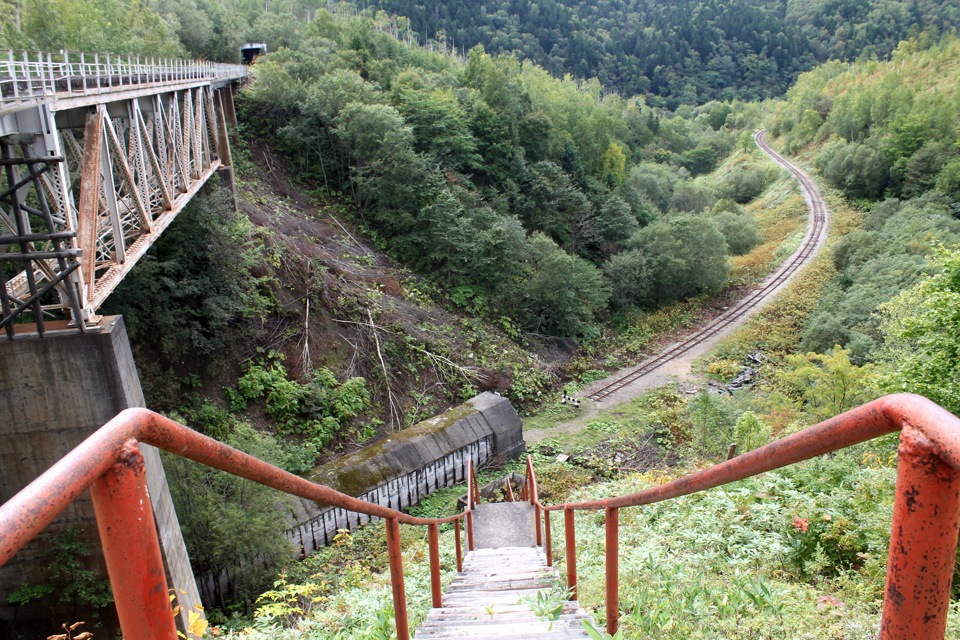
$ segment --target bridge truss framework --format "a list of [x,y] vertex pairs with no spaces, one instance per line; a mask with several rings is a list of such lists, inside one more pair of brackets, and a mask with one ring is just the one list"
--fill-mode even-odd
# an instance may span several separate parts
[[8,53],[6,61],[0,60],[0,284],[0,328],[9,340],[21,332],[44,334],[50,326],[84,332],[96,325],[98,308],[197,192],[218,170],[233,182],[228,123],[236,124],[232,91],[247,74],[244,66],[172,60],[142,62],[138,59],[80,55],[26,54]]

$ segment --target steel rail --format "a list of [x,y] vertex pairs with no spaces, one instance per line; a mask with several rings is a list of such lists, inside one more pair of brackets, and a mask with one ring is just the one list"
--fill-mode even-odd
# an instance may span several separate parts
[[576,597],[577,580],[574,517],[575,511],[605,511],[607,634],[616,634],[619,614],[618,543],[618,510],[673,499],[740,480],[886,435],[900,430],[899,463],[885,593],[879,639],[884,640],[944,638],[960,524],[960,419],[926,398],[910,394],[896,394],[879,399],[727,461],[645,491],[606,499],[547,505],[541,504],[532,458],[527,459],[527,485],[524,492],[538,514],[544,513],[547,534],[546,547],[552,549],[549,521],[551,511],[563,511],[566,535],[567,582]]
[[810,178],[767,145],[764,139],[764,130],[759,130],[755,136],[755,141],[759,148],[798,180],[811,214],[811,223],[800,248],[770,277],[759,287],[740,300],[732,307],[694,333],[623,376],[584,396],[594,401],[602,400],[660,367],[686,353],[706,340],[718,334],[740,318],[743,314],[757,306],[784,283],[809,260],[822,240],[828,220],[828,210],[816,185]]
[[[289,494],[385,520],[398,638],[409,639],[398,524],[420,525],[430,527],[431,574],[439,571],[436,526],[456,521],[457,566],[462,566],[459,520],[466,519],[467,549],[473,550],[472,509],[481,500],[472,461],[468,461],[468,502],[463,512],[442,518],[419,518],[344,494],[326,486],[317,484],[273,466],[146,409],[126,409],[84,441],[71,452],[0,507],[0,567],[6,563],[85,490],[91,489],[107,567],[121,626],[127,640],[152,639],[174,640],[176,635],[153,517],[146,491],[143,461],[136,445],[144,443]],[[438,572],[431,581],[433,602],[440,598]]]

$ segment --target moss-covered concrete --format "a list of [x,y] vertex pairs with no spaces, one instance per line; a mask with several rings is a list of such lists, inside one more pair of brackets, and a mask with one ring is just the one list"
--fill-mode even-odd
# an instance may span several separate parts
[[[311,481],[326,485],[354,497],[361,497],[400,479],[409,478],[404,484],[419,482],[418,486],[407,486],[405,495],[424,495],[434,488],[426,476],[432,477],[435,485],[438,481],[437,476],[426,473],[428,467],[434,475],[439,461],[461,451],[459,461],[466,464],[463,452],[469,449],[475,453],[482,450],[484,456],[502,455],[514,458],[524,450],[520,417],[507,399],[491,393],[483,393],[463,404],[322,466],[307,475]],[[303,500],[298,511],[292,514],[295,528],[311,522],[316,526],[319,517],[328,505]],[[453,475],[461,478],[466,471],[458,470]],[[422,471],[420,481],[414,480],[414,476]]]

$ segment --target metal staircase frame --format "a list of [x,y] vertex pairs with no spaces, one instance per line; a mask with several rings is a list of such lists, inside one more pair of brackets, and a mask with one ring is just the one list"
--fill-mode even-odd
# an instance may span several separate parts
[[[551,511],[564,511],[568,587],[577,589],[576,548],[573,525],[576,511],[606,511],[606,632],[616,634],[619,614],[618,509],[662,501],[727,484],[900,430],[899,464],[886,587],[880,634],[882,640],[944,637],[960,520],[960,419],[926,398],[906,393],[884,397],[736,458],[643,492],[602,500],[550,505],[541,504],[531,458],[527,460],[528,477],[520,497],[535,506],[537,545],[544,544],[548,564],[552,564]],[[438,528],[441,523],[455,523],[458,572],[462,570],[461,520],[466,522],[466,546],[472,551],[472,512],[480,497],[472,463],[468,471],[468,499],[465,511],[443,518],[418,518],[346,495],[300,478],[145,409],[125,410],[0,508],[0,567],[89,487],[91,491],[109,575],[123,632],[128,640],[177,638],[145,480],[138,442],[145,442],[179,455],[293,495],[323,502],[385,521],[397,635],[402,640],[409,639],[399,531],[400,523],[428,527],[432,601],[435,608],[441,606]]]

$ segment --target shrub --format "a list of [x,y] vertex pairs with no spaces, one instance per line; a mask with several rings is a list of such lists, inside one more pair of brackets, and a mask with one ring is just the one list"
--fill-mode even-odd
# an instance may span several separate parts
[[771,434],[771,427],[765,424],[752,411],[747,411],[738,418],[734,427],[734,441],[737,445],[737,450],[742,453],[752,450],[764,445],[769,441]]
[[690,446],[697,453],[711,457],[725,454],[730,444],[734,442],[734,428],[735,420],[733,409],[728,402],[706,391],[702,391],[690,401],[685,410],[685,416],[690,426]]
[[714,221],[726,240],[730,255],[743,255],[749,252],[760,243],[762,239],[757,229],[756,223],[750,214],[738,214],[731,212],[723,212],[714,217]]
[[323,368],[315,372],[312,380],[305,384],[289,379],[285,367],[277,361],[251,364],[238,381],[237,389],[228,392],[231,406],[235,411],[244,410],[250,400],[264,400],[264,414],[276,421],[278,432],[282,434],[297,434],[306,436],[317,449],[321,449],[338,433],[355,419],[369,413],[371,406],[371,399],[364,378],[352,378],[340,383],[330,370]]
[[761,194],[769,183],[766,170],[760,167],[742,165],[727,175],[719,190],[722,197],[731,199],[740,204],[745,204],[755,199]]

